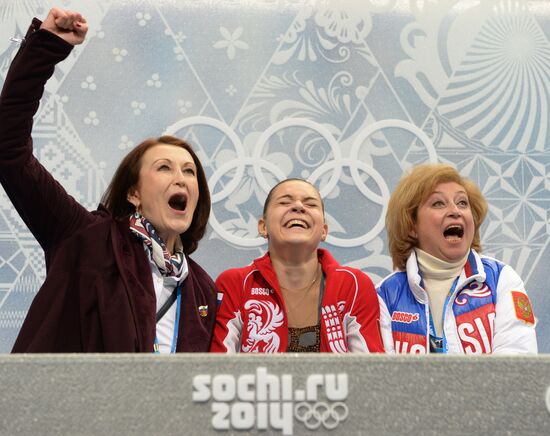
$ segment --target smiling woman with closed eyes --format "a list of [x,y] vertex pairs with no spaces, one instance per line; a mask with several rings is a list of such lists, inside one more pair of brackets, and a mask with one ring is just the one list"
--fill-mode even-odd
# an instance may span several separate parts
[[208,351],[215,318],[216,291],[213,281],[189,256],[197,247],[205,232],[210,210],[210,196],[203,168],[191,146],[178,138],[167,136],[146,140],[134,148],[121,162],[97,210],[90,213],[71,197],[33,155],[31,133],[33,116],[37,109],[47,81],[54,72],[55,65],[67,57],[75,44],[83,43],[87,30],[87,22],[79,13],[53,8],[43,22],[34,20],[8,72],[0,98],[0,181],[14,206],[46,253],[47,278],[33,301],[12,352],[144,352],[167,353],[185,351]]
[[512,268],[497,260],[482,255],[479,230],[487,212],[487,204],[481,192],[473,182],[463,178],[452,166],[440,164],[419,165],[401,179],[390,199],[386,219],[389,247],[396,272],[385,278],[378,287],[381,307],[381,327],[386,351],[401,353],[439,353],[470,354],[493,353],[497,354],[536,353],[535,318],[523,282]]
[[375,289],[369,278],[359,270],[339,265],[329,252],[318,247],[326,237],[329,228],[324,219],[324,205],[317,189],[307,181],[300,179],[286,179],[272,188],[265,201],[263,214],[258,223],[259,234],[268,240],[268,252],[248,266],[224,271],[215,282],[220,292],[220,303],[211,351],[222,352],[336,352],[383,352],[378,324],[379,310]]

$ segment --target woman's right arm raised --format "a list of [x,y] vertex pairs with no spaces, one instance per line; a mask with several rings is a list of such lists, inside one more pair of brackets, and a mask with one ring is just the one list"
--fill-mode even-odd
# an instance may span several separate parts
[[0,97],[0,182],[19,214],[43,248],[47,249],[61,239],[94,217],[76,202],[36,159],[33,155],[31,134],[34,116],[39,106],[45,84],[54,72],[55,65],[67,57],[75,44],[83,43],[88,28],[85,20],[80,14],[59,9],[52,9],[43,23],[35,19],[8,71]]

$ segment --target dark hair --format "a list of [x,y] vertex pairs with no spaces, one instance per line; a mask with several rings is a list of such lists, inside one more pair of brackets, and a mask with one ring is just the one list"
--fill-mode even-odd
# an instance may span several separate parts
[[317,193],[321,202],[322,210],[324,216],[324,203],[319,191],[312,183],[304,179],[298,178],[289,178],[279,182],[274,186],[271,189],[268,194],[264,203],[263,212],[263,217],[265,218],[269,203],[271,202],[272,196],[276,188],[285,183],[293,181],[297,181],[306,183],[313,187]]
[[142,157],[148,149],[160,144],[178,146],[188,151],[192,158],[196,167],[199,192],[199,199],[190,226],[185,233],[180,234],[184,253],[188,255],[197,249],[199,240],[204,236],[210,212],[211,204],[210,195],[204,170],[198,158],[190,144],[176,137],[166,135],[161,137],[147,139],[138,145],[125,156],[119,165],[101,200],[103,204],[116,220],[121,221],[127,220],[135,211],[135,206],[128,201],[127,197],[128,191],[138,183]]

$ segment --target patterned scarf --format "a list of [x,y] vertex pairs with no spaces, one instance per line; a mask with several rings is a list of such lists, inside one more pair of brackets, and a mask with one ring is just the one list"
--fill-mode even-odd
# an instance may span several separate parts
[[143,242],[145,248],[153,262],[157,265],[162,275],[166,277],[174,277],[178,282],[187,275],[187,264],[180,238],[176,239],[175,253],[171,256],[166,247],[166,245],[157,233],[152,224],[144,217],[140,214],[136,212],[129,219],[130,230]]

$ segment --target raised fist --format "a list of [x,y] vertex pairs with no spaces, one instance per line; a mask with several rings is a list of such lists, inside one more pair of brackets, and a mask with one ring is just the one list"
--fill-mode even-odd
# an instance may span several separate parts
[[41,28],[49,31],[57,35],[72,45],[76,45],[80,44],[84,41],[88,28],[87,22],[80,13],[56,8],[52,8],[43,22]]

